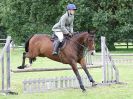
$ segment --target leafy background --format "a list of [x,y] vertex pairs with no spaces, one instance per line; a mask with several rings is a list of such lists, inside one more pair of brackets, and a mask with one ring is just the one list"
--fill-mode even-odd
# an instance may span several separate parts
[[66,9],[66,5],[69,3],[75,3],[78,9],[76,12],[74,24],[74,30],[77,31],[86,31],[89,29],[95,29],[97,30],[96,35],[96,48],[99,49],[100,40],[100,36],[106,36],[107,40],[108,47],[111,49],[114,49],[114,43],[118,41],[125,41],[133,38],[133,0],[0,0],[0,38],[5,37],[8,35],[11,35],[14,41],[19,44],[23,42],[27,39],[32,35],[37,33],[41,33],[50,34],[52,33],[51,29],[53,25],[57,22],[62,14],[65,13]]

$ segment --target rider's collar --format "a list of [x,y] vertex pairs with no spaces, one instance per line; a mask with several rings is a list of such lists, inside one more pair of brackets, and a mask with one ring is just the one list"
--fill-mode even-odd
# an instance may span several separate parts
[[73,16],[73,14],[72,14],[67,11],[68,16]]

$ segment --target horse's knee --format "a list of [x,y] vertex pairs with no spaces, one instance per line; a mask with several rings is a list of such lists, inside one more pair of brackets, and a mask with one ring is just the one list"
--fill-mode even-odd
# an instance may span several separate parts
[[23,52],[23,56],[27,55],[26,54],[26,52]]
[[84,93],[86,91],[85,87],[82,85],[80,85],[80,87]]
[[27,58],[26,57],[26,52],[23,52],[23,59]]

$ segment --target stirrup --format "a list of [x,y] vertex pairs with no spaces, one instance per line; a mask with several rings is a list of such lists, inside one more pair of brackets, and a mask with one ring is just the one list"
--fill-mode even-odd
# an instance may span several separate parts
[[52,55],[58,55],[58,52],[53,52]]

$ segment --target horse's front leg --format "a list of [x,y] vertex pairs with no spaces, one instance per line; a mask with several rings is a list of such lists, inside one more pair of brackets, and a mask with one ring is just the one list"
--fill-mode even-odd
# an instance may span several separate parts
[[96,84],[92,77],[88,70],[87,71],[86,62],[84,58],[83,57],[80,61],[80,63],[83,69],[87,75],[88,78],[91,83],[92,81],[92,86],[96,86],[97,84],[97,82]]
[[72,62],[74,63],[70,64],[77,78],[79,82],[80,87],[84,93],[84,91],[86,91],[86,89],[84,87],[83,83],[81,79],[81,77],[77,68],[77,66],[76,62]]

